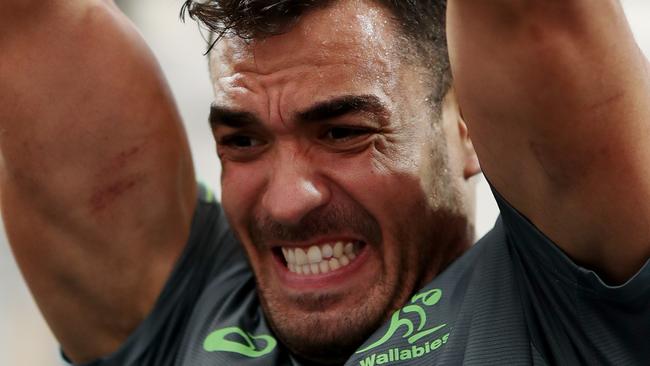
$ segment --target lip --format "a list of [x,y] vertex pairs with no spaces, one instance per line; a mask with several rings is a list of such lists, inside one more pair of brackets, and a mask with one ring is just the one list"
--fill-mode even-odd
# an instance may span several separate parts
[[[287,287],[301,292],[322,289],[333,289],[345,286],[362,268],[368,260],[370,256],[370,245],[365,243],[355,259],[349,264],[334,271],[325,274],[311,275],[306,276],[291,272],[277,256],[274,256],[275,266],[281,282]],[[315,243],[324,243],[328,241],[319,241],[317,242],[311,241],[312,245],[318,245]],[[301,246],[290,246],[293,247],[303,247]]]

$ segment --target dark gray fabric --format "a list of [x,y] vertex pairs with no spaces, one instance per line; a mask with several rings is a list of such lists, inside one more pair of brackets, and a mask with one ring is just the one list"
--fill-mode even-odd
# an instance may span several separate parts
[[562,365],[650,365],[650,261],[625,285],[608,287],[594,272],[577,266],[564,253],[503,199],[495,193],[502,214],[491,232],[427,286],[419,294],[435,292],[439,297],[435,304],[427,305],[417,296],[362,346],[346,365]]

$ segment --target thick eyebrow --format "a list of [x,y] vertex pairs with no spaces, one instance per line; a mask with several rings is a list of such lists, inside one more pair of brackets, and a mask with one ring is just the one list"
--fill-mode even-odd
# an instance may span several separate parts
[[298,120],[305,122],[316,122],[330,119],[334,119],[348,114],[365,113],[370,114],[381,122],[385,122],[388,117],[388,108],[383,104],[379,98],[373,95],[346,95],[319,103],[297,114]]
[[246,111],[236,110],[213,104],[210,109],[209,122],[212,128],[213,128],[219,125],[224,125],[233,128],[240,128],[247,127],[251,125],[258,125],[262,123],[254,114]]
[[[349,114],[365,113],[369,114],[383,124],[388,118],[389,113],[387,108],[378,97],[371,95],[345,95],[333,99],[318,103],[311,107],[303,111],[297,113],[297,120],[301,122],[317,122],[337,118]],[[209,121],[212,128],[221,125],[227,126],[233,128],[241,128],[248,127],[252,125],[263,125],[262,121],[253,113],[213,104],[210,109]]]

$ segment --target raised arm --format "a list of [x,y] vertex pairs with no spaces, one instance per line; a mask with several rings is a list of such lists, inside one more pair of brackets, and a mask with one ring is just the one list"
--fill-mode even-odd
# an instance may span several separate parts
[[195,202],[195,183],[189,151],[176,108],[155,61],[135,30],[111,2],[98,0],[42,1],[0,1],[0,148],[1,152],[0,187],[3,219],[15,257],[43,314],[68,355],[76,362],[83,362],[114,351],[149,312],[186,241]]
[[634,40],[619,1],[613,0],[449,0],[448,27],[452,68],[461,107],[486,176],[503,196],[580,264],[597,271],[609,281],[621,283],[635,273],[650,255],[650,102],[650,82],[647,63]]

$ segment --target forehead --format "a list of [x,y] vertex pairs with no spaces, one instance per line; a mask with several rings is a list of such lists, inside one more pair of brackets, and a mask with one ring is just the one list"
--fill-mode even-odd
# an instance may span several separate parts
[[401,58],[396,51],[406,42],[398,42],[399,35],[392,19],[390,11],[369,0],[340,0],[327,7],[306,13],[294,27],[284,34],[248,42],[235,37],[226,37],[216,45],[210,55],[210,66],[217,103],[231,104],[248,90],[280,88],[289,84],[299,88],[309,87],[312,98],[326,98],[332,96],[318,94],[355,93],[368,94],[374,88],[378,94],[385,94],[390,85],[394,84]]

